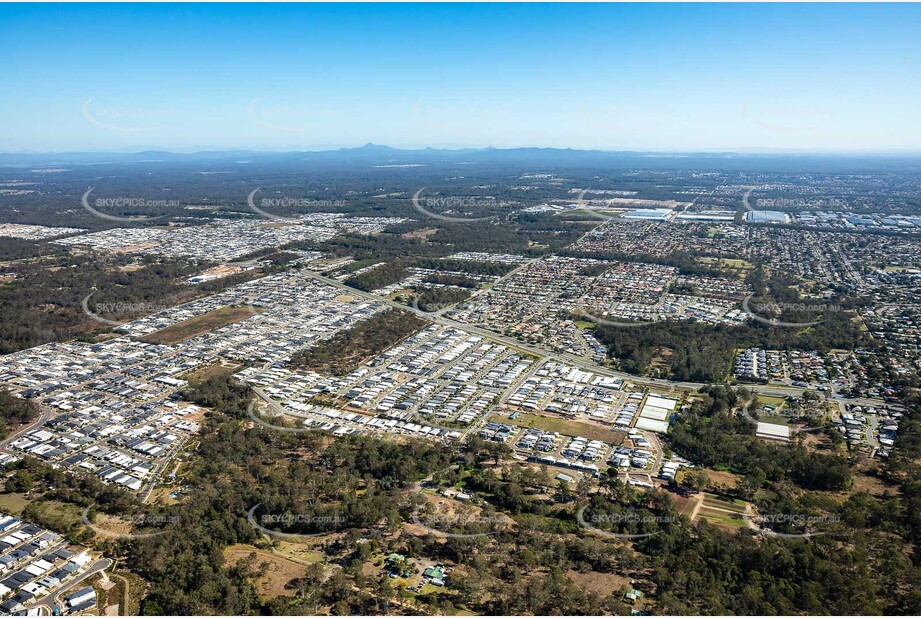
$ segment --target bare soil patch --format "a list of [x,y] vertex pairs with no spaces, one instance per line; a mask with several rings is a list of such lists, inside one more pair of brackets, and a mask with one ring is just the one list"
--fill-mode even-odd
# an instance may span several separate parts
[[258,578],[256,584],[260,595],[267,599],[278,596],[294,596],[297,590],[286,586],[293,580],[306,576],[306,566],[294,561],[272,553],[264,551],[248,545],[236,545],[224,549],[224,556],[229,564],[235,565],[255,555],[254,566],[258,569],[263,563],[267,563],[265,574]]
[[624,588],[630,588],[630,578],[615,574],[609,573],[588,572],[584,573],[573,570],[566,571],[566,577],[582,589],[603,596],[607,596]]

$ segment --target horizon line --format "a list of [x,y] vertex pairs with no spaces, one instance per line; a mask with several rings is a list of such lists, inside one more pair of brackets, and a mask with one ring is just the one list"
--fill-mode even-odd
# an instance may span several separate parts
[[866,150],[844,149],[791,149],[748,147],[691,149],[627,148],[598,148],[567,146],[432,146],[395,146],[368,142],[358,146],[330,146],[265,148],[241,146],[222,147],[212,146],[177,147],[141,146],[113,149],[17,150],[0,149],[0,155],[67,155],[86,154],[127,156],[155,152],[176,155],[190,155],[212,153],[294,154],[303,153],[325,153],[376,148],[405,152],[411,152],[431,150],[446,152],[482,151],[545,150],[615,154],[633,153],[639,154],[682,155],[755,155],[794,156],[813,155],[836,156],[921,156],[921,147],[914,149],[878,149]]

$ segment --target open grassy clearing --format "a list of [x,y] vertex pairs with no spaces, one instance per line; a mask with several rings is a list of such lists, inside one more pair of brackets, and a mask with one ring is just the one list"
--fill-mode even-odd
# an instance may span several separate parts
[[764,406],[770,405],[775,406],[775,409],[780,409],[787,401],[782,397],[766,395],[758,395],[758,399],[760,403]]
[[56,500],[43,500],[33,502],[32,510],[36,513],[35,521],[46,527],[57,530],[72,530],[83,526],[82,521],[82,513],[83,509],[73,504],[61,502]]
[[145,336],[141,340],[148,343],[159,344],[175,344],[197,336],[243,320],[252,316],[261,311],[259,308],[251,306],[241,306],[239,307],[223,307],[188,320],[173,325]]
[[710,481],[711,487],[715,489],[723,487],[730,489],[735,488],[742,476],[724,470],[704,469]]
[[278,541],[276,548],[277,552],[294,560],[300,562],[310,564],[318,563],[323,561],[325,556],[322,552],[315,549],[310,544],[299,543],[287,541]]
[[592,571],[583,573],[575,570],[570,570],[565,573],[566,578],[571,580],[582,589],[597,594],[604,596],[625,588],[630,588],[631,578],[612,573],[601,573]]
[[781,415],[771,414],[760,414],[758,417],[758,421],[768,423],[780,425],[790,425],[790,419],[786,417]]
[[265,574],[257,579],[256,584],[260,595],[264,598],[270,598],[278,596],[295,596],[296,590],[292,587],[288,587],[290,581],[305,577],[307,567],[287,558],[247,545],[235,545],[224,549],[224,556],[229,564],[234,565],[249,559],[254,559],[253,566],[258,569],[263,563],[267,564]]
[[707,508],[703,506],[698,514],[698,519],[704,519],[710,523],[714,524],[740,528],[747,526],[745,520],[740,517],[733,517],[727,514],[723,511],[705,509]]
[[745,506],[746,503],[742,500],[735,498],[729,498],[723,497],[710,493],[706,493],[705,497],[716,501],[743,506]]
[[591,440],[595,439],[617,444],[623,439],[624,431],[614,431],[609,428],[598,425],[555,417],[522,412],[515,419],[511,419],[506,416],[497,415],[490,419],[500,422],[513,424],[522,427],[532,428],[554,432],[569,436],[582,436]]
[[725,266],[730,268],[750,270],[754,266],[748,261],[741,259],[722,258],[710,257],[700,257],[696,259],[703,264]]
[[16,516],[20,516],[29,503],[24,494],[20,493],[4,493],[0,495],[0,511],[11,514]]
[[705,497],[703,501],[704,507],[711,507],[731,511],[737,513],[745,513],[745,507],[743,506],[730,503]]
[[238,363],[213,363],[195,369],[185,374],[183,378],[191,382],[200,382],[221,376],[232,374],[240,370],[242,365]]

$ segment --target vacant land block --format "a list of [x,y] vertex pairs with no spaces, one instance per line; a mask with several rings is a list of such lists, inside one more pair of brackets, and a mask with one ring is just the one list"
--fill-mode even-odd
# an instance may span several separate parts
[[525,413],[521,413],[514,419],[502,416],[497,416],[492,419],[500,422],[514,424],[523,427],[539,429],[544,431],[555,432],[568,436],[581,436],[591,440],[600,440],[605,442],[618,444],[626,433],[622,431],[616,431],[604,426],[556,417]]
[[157,344],[176,344],[194,337],[240,321],[253,316],[259,312],[258,308],[250,306],[237,306],[233,307],[224,307],[173,325],[145,336],[141,340],[148,343]]

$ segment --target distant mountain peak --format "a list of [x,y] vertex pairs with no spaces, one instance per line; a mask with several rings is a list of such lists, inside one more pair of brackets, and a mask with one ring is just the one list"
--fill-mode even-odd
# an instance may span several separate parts
[[372,142],[369,142],[364,145],[358,148],[347,148],[343,150],[355,150],[370,151],[389,152],[397,150],[397,149],[390,146],[376,144]]

